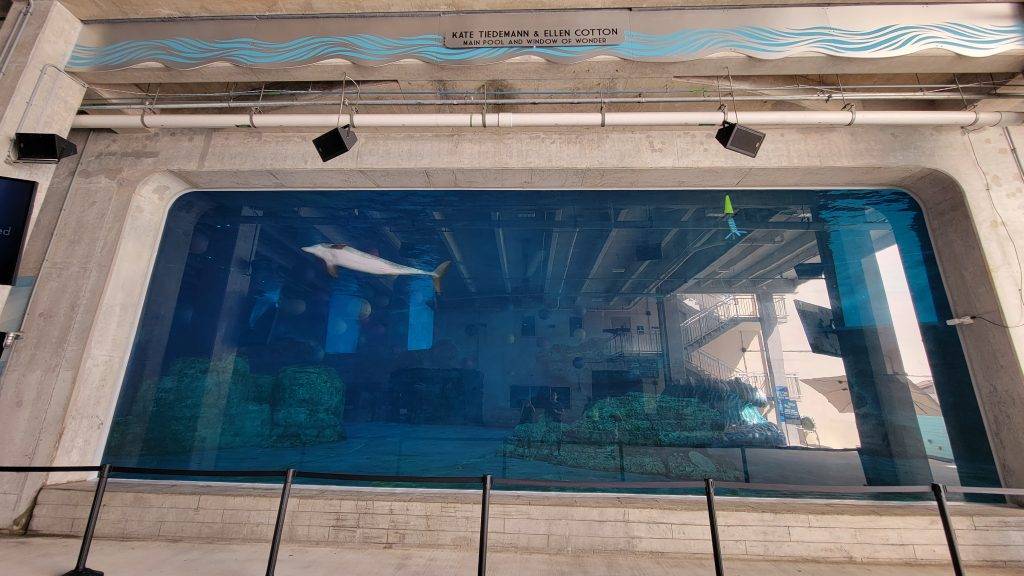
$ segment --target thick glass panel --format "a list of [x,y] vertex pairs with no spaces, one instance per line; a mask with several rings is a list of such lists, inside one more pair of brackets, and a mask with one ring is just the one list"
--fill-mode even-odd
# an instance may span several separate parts
[[944,324],[950,313],[920,210],[908,196],[895,190],[593,191],[427,191],[193,192],[177,201],[170,212],[108,444],[106,461],[126,465],[231,469],[298,468],[359,473],[453,475],[575,480],[716,479],[797,484],[997,484],[992,458],[956,330]]

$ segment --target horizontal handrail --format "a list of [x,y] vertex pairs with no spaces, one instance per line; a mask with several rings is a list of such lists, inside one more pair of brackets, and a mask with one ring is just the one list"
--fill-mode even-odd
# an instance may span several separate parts
[[1,466],[0,472],[19,473],[42,473],[65,472],[99,472],[102,466]]
[[700,481],[603,481],[585,482],[561,480],[504,479],[494,479],[495,485],[577,488],[680,488],[684,489],[703,488],[704,483]]
[[720,488],[746,490],[750,490],[816,493],[931,493],[931,487],[922,485],[900,486],[880,486],[804,485],[765,483],[751,483],[716,481],[716,486]]
[[415,476],[393,475],[349,474],[343,473],[308,471],[296,470],[295,477],[322,479],[330,479],[346,481],[383,482],[423,483],[438,484],[477,484],[481,482],[482,476],[454,476],[450,477],[438,476]]
[[[931,493],[931,485],[891,486],[785,484],[779,483],[752,483],[716,480],[716,488],[751,491],[769,491],[818,493]],[[704,481],[584,481],[512,478],[496,478],[493,485],[581,488],[600,488],[703,489]],[[293,474],[297,478],[326,479],[356,482],[385,482],[439,484],[479,484],[483,476],[428,476],[359,474],[302,470],[295,469]],[[179,476],[233,477],[285,477],[288,470],[219,470],[112,466],[108,467],[110,473]],[[103,466],[0,466],[0,473],[92,472],[99,472]],[[1024,488],[979,487],[948,485],[944,489],[950,493],[1024,496]]]
[[945,486],[946,492],[972,494],[992,494],[997,495],[1024,496],[1024,489],[988,487],[954,486]]
[[214,470],[172,469],[140,467],[111,466],[110,470],[112,473],[143,474],[174,476],[196,476],[219,477],[284,477],[287,471],[283,470]]

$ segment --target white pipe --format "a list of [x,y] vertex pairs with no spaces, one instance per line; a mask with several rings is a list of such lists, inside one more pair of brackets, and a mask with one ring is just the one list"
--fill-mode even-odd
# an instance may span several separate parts
[[609,126],[716,126],[726,120],[747,125],[772,126],[842,126],[859,125],[988,127],[1024,124],[1024,113],[1012,112],[937,111],[829,111],[707,112],[530,113],[394,114],[201,114],[85,115],[75,116],[73,128],[100,129],[157,128],[302,127],[325,128],[348,123],[358,128],[381,127],[504,127]]
[[712,126],[721,124],[724,117],[722,111],[712,111],[708,112],[633,112],[605,113],[605,126],[659,126],[688,125],[703,125]]

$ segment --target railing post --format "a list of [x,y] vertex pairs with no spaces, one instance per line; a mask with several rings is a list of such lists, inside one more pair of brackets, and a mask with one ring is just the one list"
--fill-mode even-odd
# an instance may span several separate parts
[[75,569],[64,574],[64,576],[103,576],[103,572],[91,569],[86,566],[96,526],[98,520],[110,470],[110,464],[101,465],[98,477],[97,484],[84,533]]
[[626,469],[624,459],[624,452],[623,443],[620,439],[617,444],[618,449],[619,463],[620,481],[626,481]]
[[482,478],[482,490],[481,513],[478,555],[478,576],[486,576],[486,565],[488,541],[489,509],[489,503],[492,484],[492,475],[484,475]]
[[716,576],[724,576],[725,574],[720,544],[715,504],[714,487],[714,483],[713,479],[707,478],[705,481],[705,490],[709,520],[710,531],[713,556]]
[[286,514],[287,506],[290,495],[290,491],[294,480],[295,470],[290,468],[286,471],[284,483],[282,489],[272,542],[266,572],[266,576],[274,576],[278,555]]
[[948,512],[944,486],[936,483],[931,484],[931,486],[938,508],[944,530],[947,543],[955,575],[958,576],[964,576],[964,571],[951,518]]
[[503,455],[502,470],[502,478],[508,478],[508,466],[507,443],[503,440],[502,457]]

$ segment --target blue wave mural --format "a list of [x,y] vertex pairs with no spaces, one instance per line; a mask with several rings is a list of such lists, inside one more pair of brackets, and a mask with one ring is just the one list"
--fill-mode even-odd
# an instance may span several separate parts
[[450,65],[491,63],[521,56],[531,55],[558,62],[576,62],[604,54],[635,61],[682,61],[724,52],[735,52],[758,58],[771,59],[809,52],[848,57],[891,57],[929,49],[943,49],[962,55],[979,57],[1024,47],[1024,25],[981,25],[948,22],[939,24],[907,25],[887,25],[868,30],[853,30],[823,26],[789,29],[778,29],[755,26],[707,29],[687,29],[668,34],[626,32],[624,43],[614,46],[517,47],[446,48],[440,35],[430,34],[395,38],[363,34],[339,36],[324,35],[306,36],[283,42],[273,42],[251,38],[205,40],[183,37],[123,41],[101,46],[77,45],[68,64],[69,69],[116,69],[149,62],[184,69],[220,62],[251,67],[290,67],[331,59],[342,59],[365,65],[380,65],[404,59],[413,59],[429,63]]

